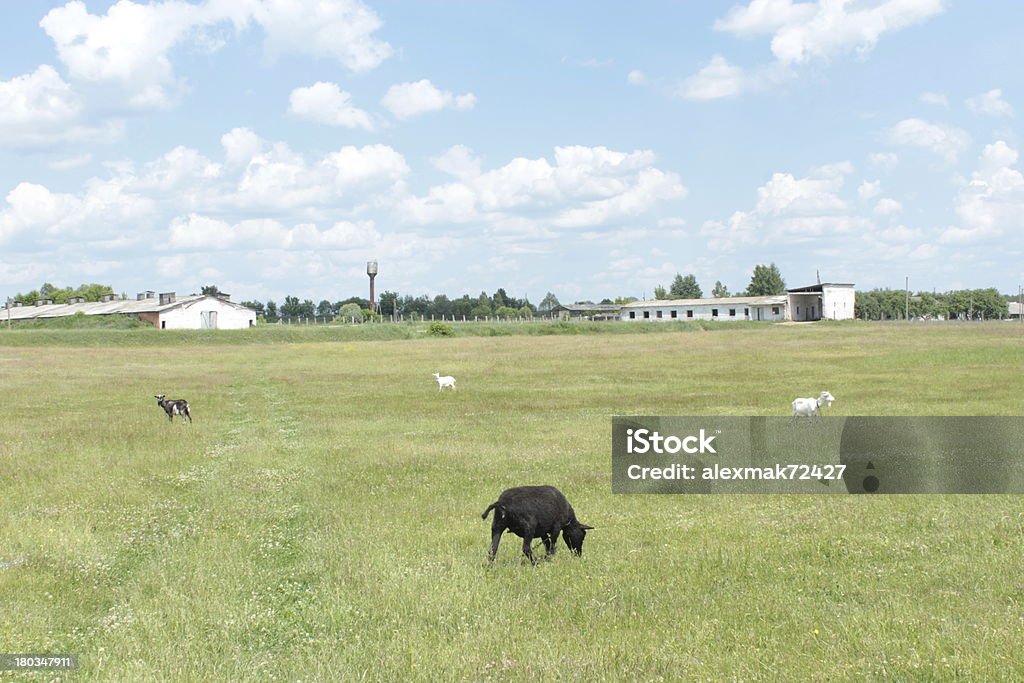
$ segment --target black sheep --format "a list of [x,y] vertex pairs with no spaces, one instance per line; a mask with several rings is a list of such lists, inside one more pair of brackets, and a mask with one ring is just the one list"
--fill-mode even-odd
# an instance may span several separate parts
[[531,549],[532,539],[540,537],[546,547],[546,560],[555,553],[559,533],[564,533],[564,541],[572,554],[581,555],[586,530],[594,528],[578,521],[571,505],[559,490],[551,486],[526,486],[506,489],[482,514],[482,518],[486,519],[491,510],[495,510],[492,526],[492,542],[488,558],[493,562],[503,533],[506,529],[523,538],[523,552],[532,563],[537,564]]

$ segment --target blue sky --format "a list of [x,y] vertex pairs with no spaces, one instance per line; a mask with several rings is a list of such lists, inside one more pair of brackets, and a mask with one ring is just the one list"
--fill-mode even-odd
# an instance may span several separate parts
[[212,282],[238,299],[344,298],[366,290],[365,261],[379,260],[378,288],[413,294],[507,292],[539,301],[548,290],[565,300],[647,295],[678,273],[694,273],[707,293],[718,279],[734,291],[745,288],[754,265],[774,261],[793,287],[822,280],[856,283],[860,289],[889,286],[927,290],[994,286],[1009,294],[1024,281],[1024,167],[1019,159],[1024,8],[1017,3],[934,0],[750,0],[746,2],[564,3],[248,0],[89,1],[5,3],[0,24],[0,294],[98,281],[130,293],[146,289],[189,292]]

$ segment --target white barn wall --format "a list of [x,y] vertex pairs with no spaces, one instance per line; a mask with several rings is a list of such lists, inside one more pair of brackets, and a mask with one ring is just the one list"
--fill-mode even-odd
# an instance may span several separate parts
[[243,329],[255,325],[256,315],[254,311],[224,301],[215,297],[207,297],[193,303],[189,303],[164,311],[160,312],[160,327],[164,329],[203,329],[203,313],[213,311],[217,312],[216,329]]
[[822,300],[822,318],[836,320],[853,319],[855,312],[855,292],[853,287],[835,287],[826,285],[823,289]]

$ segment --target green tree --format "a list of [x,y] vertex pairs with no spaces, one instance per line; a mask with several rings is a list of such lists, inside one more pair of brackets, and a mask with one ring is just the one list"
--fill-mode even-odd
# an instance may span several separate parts
[[396,315],[402,312],[398,304],[399,297],[398,293],[389,291],[384,291],[378,298],[379,313],[385,318],[390,319],[393,314]]
[[216,296],[222,293],[216,285],[204,285],[201,289],[201,294],[209,296]]
[[779,270],[775,264],[771,263],[770,265],[766,266],[762,264],[755,266],[750,282],[745,293],[749,296],[766,296],[784,294],[786,286]]
[[669,291],[670,296],[674,298],[689,299],[698,299],[703,297],[703,293],[694,275],[690,274],[684,277],[677,273],[673,281]]
[[722,298],[729,297],[730,293],[727,287],[720,281],[716,281],[715,285],[712,291],[712,298]]
[[339,307],[338,312],[338,318],[345,322],[349,322],[353,320],[358,323],[363,322],[364,318],[361,306],[357,303],[346,303]]
[[325,299],[320,302],[316,309],[316,317],[332,318],[335,314],[335,309],[331,302]]
[[538,309],[539,313],[548,313],[561,304],[554,293],[548,292],[539,304]]
[[254,311],[258,315],[256,317],[265,316],[265,307],[263,303],[258,301],[244,301],[239,304]]
[[659,285],[654,288],[654,299],[668,299],[668,292],[663,286]]
[[279,322],[280,317],[277,304],[272,300],[268,300],[266,306],[266,320],[268,323]]

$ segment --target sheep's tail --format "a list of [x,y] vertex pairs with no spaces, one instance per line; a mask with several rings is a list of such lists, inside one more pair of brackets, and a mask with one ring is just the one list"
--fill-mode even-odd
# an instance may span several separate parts
[[491,510],[497,507],[498,503],[496,502],[488,506],[481,516],[482,519],[486,519],[488,516]]

